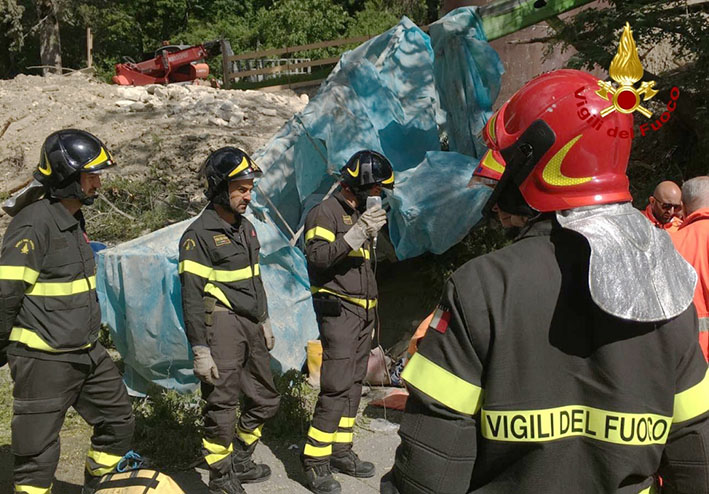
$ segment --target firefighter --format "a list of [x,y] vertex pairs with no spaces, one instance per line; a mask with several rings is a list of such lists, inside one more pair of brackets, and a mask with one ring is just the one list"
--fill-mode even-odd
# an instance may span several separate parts
[[392,189],[394,185],[394,172],[387,158],[375,151],[365,150],[354,154],[342,169],[341,190],[315,207],[308,213],[305,224],[305,248],[314,306],[323,347],[323,354],[319,396],[307,436],[302,459],[309,489],[316,494],[332,494],[341,492],[341,484],[331,475],[333,471],[356,477],[372,477],[375,472],[374,464],[360,459],[352,449],[353,428],[361,396],[362,383],[365,376],[376,314],[377,288],[372,262],[373,239],[386,222],[386,213],[379,205],[365,210],[368,196],[381,196],[383,188]]
[[69,129],[49,134],[42,147],[39,164],[33,176],[44,185],[45,197],[24,207],[13,219],[6,232],[0,257],[0,365],[4,364],[5,354],[14,380],[12,432],[12,450],[15,458],[14,489],[15,494],[47,494],[51,492],[53,478],[60,456],[59,433],[67,411],[71,406],[94,428],[86,462],[84,494],[93,493],[100,477],[113,471],[129,450],[134,427],[131,405],[119,372],[98,339],[101,317],[96,291],[96,267],[80,208],[93,203],[100,185],[100,172],[115,165],[111,155],[99,139],[86,131]]
[[579,117],[577,102],[582,101],[592,116],[613,105],[599,90],[598,80],[586,72],[562,69],[539,76],[523,87],[491,117],[484,132],[488,146],[502,154],[506,168],[487,204],[488,213],[495,204],[504,212],[527,217],[521,238],[506,248],[471,260],[455,272],[448,281],[430,329],[402,375],[410,391],[393,468],[382,480],[382,493],[568,493],[651,493],[658,470],[664,480],[663,493],[709,493],[709,380],[706,363],[697,341],[697,317],[692,301],[696,276],[689,265],[672,249],[668,235],[652,226],[632,205],[626,171],[632,141],[614,136],[632,134],[633,114],[613,110],[602,122],[602,128]]
[[[209,491],[213,494],[232,494],[245,492],[240,484],[266,481],[272,473],[267,465],[255,463],[252,458],[265,421],[276,414],[280,400],[270,369],[270,351],[274,344],[268,313],[266,295],[260,274],[259,259],[260,246],[255,227],[243,216],[250,202],[255,179],[262,175],[260,168],[243,150],[232,147],[224,147],[213,152],[205,162],[202,172],[207,181],[206,196],[210,203],[184,233],[179,243],[179,270],[182,288],[182,301],[186,332],[194,354],[194,373],[201,381],[202,398],[207,402],[203,411],[204,421],[203,454],[210,470]],[[236,411],[241,390],[245,405],[237,422]]]

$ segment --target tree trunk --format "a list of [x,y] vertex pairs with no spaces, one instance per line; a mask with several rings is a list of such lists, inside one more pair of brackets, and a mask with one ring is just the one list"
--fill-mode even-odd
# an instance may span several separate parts
[[35,4],[39,21],[40,56],[41,60],[41,65],[49,67],[53,66],[55,69],[47,68],[43,68],[43,76],[53,72],[61,74],[62,65],[61,56],[61,47],[59,25],[56,8],[53,0],[35,0]]

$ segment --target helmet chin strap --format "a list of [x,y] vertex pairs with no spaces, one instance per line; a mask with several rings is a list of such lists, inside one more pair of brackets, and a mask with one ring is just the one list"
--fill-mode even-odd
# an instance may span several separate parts
[[75,178],[73,177],[65,183],[65,185],[61,187],[49,187],[50,196],[57,199],[77,199],[84,205],[92,205],[95,201],[96,197],[87,195],[83,190],[80,185],[77,174]]
[[353,190],[357,203],[356,209],[361,212],[364,212],[365,208],[366,208],[367,198],[369,194],[367,189],[356,189],[358,190]]
[[218,191],[215,193],[211,199],[212,202],[228,209],[231,210],[228,191],[224,184],[223,184],[218,187]]

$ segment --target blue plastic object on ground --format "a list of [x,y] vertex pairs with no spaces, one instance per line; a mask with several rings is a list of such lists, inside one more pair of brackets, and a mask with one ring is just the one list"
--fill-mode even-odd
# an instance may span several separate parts
[[[264,170],[248,218],[254,223],[261,243],[261,272],[266,288],[276,344],[272,354],[277,368],[300,368],[305,359],[305,343],[318,335],[311,301],[305,260],[301,251],[289,244],[291,231],[299,232],[307,209],[318,202],[337,180],[336,173],[353,153],[367,147],[387,154],[397,174],[389,222],[390,235],[399,260],[429,252],[441,253],[462,239],[477,220],[489,190],[485,187],[465,188],[482,150],[475,137],[490,114],[502,72],[500,61],[484,40],[481,25],[474,8],[459,8],[431,26],[431,38],[408,19],[344,55],[330,76],[304,110],[286,123],[266,146],[252,156]],[[177,261],[178,241],[189,222],[182,222],[99,253],[97,284],[103,315],[126,365],[125,380],[132,393],[144,393],[154,384],[184,392],[196,389],[197,381],[192,373],[191,352],[183,329]],[[451,152],[441,151],[439,133],[447,134]]]

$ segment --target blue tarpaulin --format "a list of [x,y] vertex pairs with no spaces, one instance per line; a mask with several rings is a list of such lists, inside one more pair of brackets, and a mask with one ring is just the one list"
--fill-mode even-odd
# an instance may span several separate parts
[[[255,224],[261,244],[261,272],[268,295],[269,309],[277,341],[272,357],[281,369],[300,368],[305,358],[305,343],[318,335],[309,293],[305,260],[301,251],[291,246],[306,214],[337,181],[337,172],[354,152],[367,148],[382,152],[391,160],[398,181],[390,199],[389,233],[399,260],[430,252],[441,253],[462,239],[477,220],[488,190],[465,187],[483,150],[477,136],[488,116],[499,89],[502,66],[498,57],[485,41],[480,22],[474,8],[466,7],[454,11],[430,27],[431,38],[404,16],[399,25],[346,53],[305,109],[287,122],[266,146],[252,156],[265,171],[248,217]],[[191,356],[183,328],[177,262],[178,240],[189,222],[182,222],[99,253],[97,285],[104,317],[126,365],[125,381],[134,392],[145,392],[150,383],[187,392],[198,384],[191,371]],[[441,150],[441,136],[446,136],[450,151]]]

